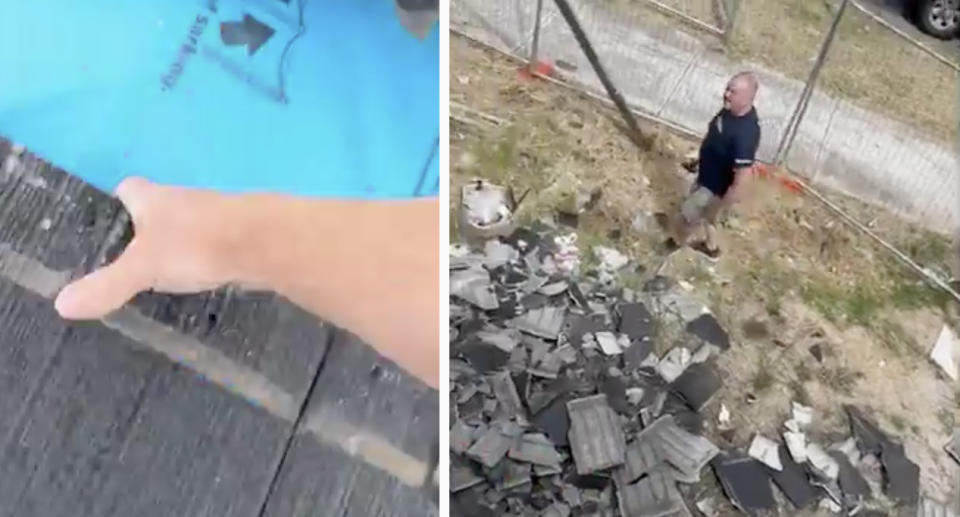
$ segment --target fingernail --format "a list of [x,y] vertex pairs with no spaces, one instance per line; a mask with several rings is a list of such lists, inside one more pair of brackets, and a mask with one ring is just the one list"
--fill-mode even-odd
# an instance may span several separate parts
[[77,312],[77,302],[74,284],[70,284],[62,289],[55,301],[55,308],[62,318],[67,319],[74,319]]

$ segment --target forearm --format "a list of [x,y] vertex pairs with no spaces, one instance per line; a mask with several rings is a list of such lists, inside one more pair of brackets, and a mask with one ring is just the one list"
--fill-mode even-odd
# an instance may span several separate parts
[[380,352],[432,386],[437,388],[439,372],[439,297],[438,202],[434,200],[380,202],[312,200],[273,195],[239,196],[236,209],[241,211],[230,252],[236,259],[235,281],[254,287],[274,290],[329,321],[354,333],[375,347]]

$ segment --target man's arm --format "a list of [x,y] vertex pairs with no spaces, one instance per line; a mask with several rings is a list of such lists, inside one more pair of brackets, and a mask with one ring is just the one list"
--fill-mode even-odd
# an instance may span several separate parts
[[732,205],[740,200],[742,196],[742,187],[747,177],[753,169],[751,165],[750,167],[735,167],[733,173],[734,174],[733,181],[727,192],[723,198],[723,202],[728,206]]
[[413,374],[435,388],[439,380],[439,209],[437,200],[365,201],[314,200],[274,194],[229,195],[206,191],[155,185],[137,178],[123,182],[116,192],[134,218],[135,238],[117,261],[66,287],[55,302],[59,313],[68,319],[95,319],[117,309],[139,292],[149,289],[178,293],[202,291],[229,283],[276,291],[328,321],[353,332]]
[[754,168],[756,153],[758,149],[760,137],[760,130],[758,126],[755,132],[750,132],[750,134],[738,134],[734,141],[734,158],[733,181],[723,200],[725,204],[729,206],[741,199],[743,185]]

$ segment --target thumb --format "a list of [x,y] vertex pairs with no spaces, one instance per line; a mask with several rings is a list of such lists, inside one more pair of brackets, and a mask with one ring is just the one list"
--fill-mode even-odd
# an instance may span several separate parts
[[149,287],[149,282],[143,272],[143,261],[138,259],[138,249],[132,241],[126,251],[114,262],[66,286],[59,294],[55,302],[56,311],[65,319],[75,320],[98,319],[120,308],[138,293]]

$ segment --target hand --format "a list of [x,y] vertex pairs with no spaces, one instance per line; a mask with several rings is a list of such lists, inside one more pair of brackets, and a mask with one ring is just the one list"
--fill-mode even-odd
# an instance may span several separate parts
[[213,289],[235,280],[230,270],[231,244],[231,228],[237,221],[231,221],[233,210],[229,196],[208,191],[161,186],[140,178],[124,179],[115,192],[132,217],[135,235],[125,251],[115,262],[65,287],[56,299],[55,306],[61,316],[67,319],[98,319],[119,308],[140,292],[151,289],[173,293],[189,293]]

